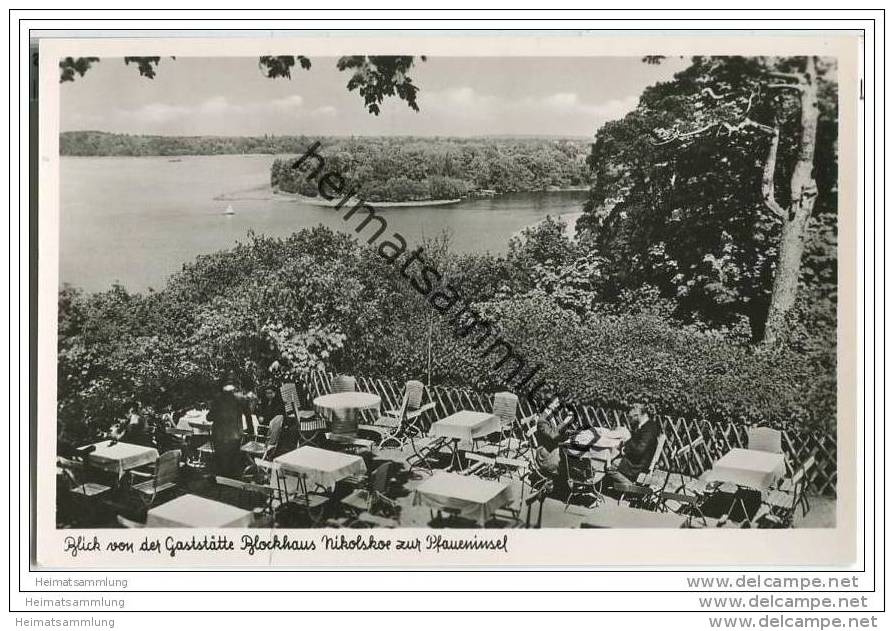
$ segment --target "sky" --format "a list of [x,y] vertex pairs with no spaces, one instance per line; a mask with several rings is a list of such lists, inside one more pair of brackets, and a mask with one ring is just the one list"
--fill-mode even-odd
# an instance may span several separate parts
[[637,57],[426,58],[408,73],[419,88],[417,113],[396,97],[386,100],[378,117],[368,113],[359,94],[345,89],[350,73],[337,71],[335,57],[312,58],[311,70],[293,70],[291,79],[268,79],[261,74],[256,58],[181,58],[162,58],[155,79],[142,78],[134,65],[126,66],[121,59],[104,59],[75,81],[61,84],[61,131],[92,130],[136,134],[245,136],[250,135],[408,135],[433,136],[528,135],[591,137],[603,123],[622,117],[634,107],[643,88],[668,79],[687,64],[685,59],[670,58],[660,65],[645,64]]

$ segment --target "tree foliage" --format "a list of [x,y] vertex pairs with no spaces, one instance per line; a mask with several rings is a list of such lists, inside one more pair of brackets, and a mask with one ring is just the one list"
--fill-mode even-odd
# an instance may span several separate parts
[[[339,57],[336,64],[337,70],[351,73],[346,86],[349,92],[357,90],[370,114],[379,115],[384,98],[395,96],[407,103],[410,108],[418,112],[419,108],[416,100],[418,89],[409,74],[417,59],[412,56],[367,56],[356,55]],[[308,71],[312,66],[311,59],[302,55],[290,56],[260,56],[257,65],[264,76],[273,79],[279,78],[292,79],[292,69],[298,67]],[[73,82],[77,76],[83,77],[94,64],[102,61],[97,57],[66,57],[59,61],[60,73],[60,82]],[[154,79],[161,57],[124,57],[125,65],[135,64],[141,77]],[[418,60],[425,61],[425,56],[419,56]]]
[[[105,426],[137,401],[157,409],[199,406],[212,395],[218,378],[233,369],[250,389],[268,380],[292,380],[310,370],[325,369],[401,379],[414,378],[487,390],[506,389],[492,362],[459,336],[448,318],[442,319],[396,269],[345,235],[318,226],[280,240],[254,235],[230,250],[196,258],[157,292],[133,294],[118,286],[91,295],[66,287],[59,294],[58,406],[60,419]],[[789,337],[772,350],[752,346],[741,327],[713,328],[696,324],[684,325],[669,315],[662,300],[643,287],[610,303],[600,302],[599,273],[567,273],[588,256],[585,248],[567,238],[560,222],[549,221],[516,240],[506,257],[452,253],[445,239],[425,243],[425,258],[481,312],[487,316],[530,365],[543,364],[541,375],[581,400],[616,407],[639,397],[654,401],[662,412],[693,417],[832,426],[835,408],[834,345],[822,332],[830,330],[822,315],[806,307]],[[590,260],[597,270],[605,261]]]
[[[462,198],[475,191],[489,189],[499,193],[585,186],[588,180],[586,164],[587,142],[562,139],[500,139],[448,138],[429,139],[382,137],[360,139],[324,138],[316,153],[326,159],[325,171],[340,173],[368,201],[409,201]],[[271,168],[271,185],[278,190],[314,197],[318,194],[315,179],[307,179],[307,171],[294,168],[294,159],[276,159]],[[309,138],[300,151],[305,151],[314,140]]]
[[[790,83],[779,87],[777,78],[796,69],[799,60],[734,57],[696,57],[691,65],[668,82],[645,89],[636,108],[623,119],[607,123],[598,131],[588,160],[594,181],[582,220],[578,224],[588,243],[609,262],[607,291],[614,295],[642,285],[656,286],[664,296],[677,300],[679,317],[727,325],[748,317],[755,339],[762,338],[778,259],[783,217],[767,208],[763,187],[764,169],[774,128],[781,130],[773,194],[780,199],[791,198],[789,183],[799,146],[799,108]],[[814,174],[818,187],[816,203],[806,239],[808,244],[802,271],[802,282],[820,283],[821,294],[834,295],[837,199],[837,92],[832,61],[821,61],[820,110]]]

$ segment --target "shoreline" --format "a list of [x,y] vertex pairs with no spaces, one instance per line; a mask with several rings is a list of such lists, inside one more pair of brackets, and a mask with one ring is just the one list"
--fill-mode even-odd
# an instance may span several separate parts
[[[364,200],[375,208],[405,208],[455,205],[465,201],[474,201],[482,199],[492,199],[515,193],[550,193],[573,192],[588,192],[590,187],[569,187],[565,188],[556,188],[533,191],[516,191],[494,195],[489,197],[473,197],[435,200],[425,200],[398,202],[386,201],[377,202]],[[275,199],[277,197],[299,201],[308,205],[320,207],[334,207],[342,200],[325,200],[272,189],[271,194]],[[360,199],[355,196],[350,199]]]
[[[367,201],[367,203],[376,208],[393,208],[439,206],[452,205],[462,202],[462,198],[439,200],[423,200],[417,201],[395,202],[384,201],[380,202]],[[302,203],[313,206],[334,208],[341,200],[325,200],[317,198],[308,197],[297,194],[274,190],[272,193],[274,197],[282,197],[288,199],[293,199]],[[360,199],[355,197],[349,199]]]

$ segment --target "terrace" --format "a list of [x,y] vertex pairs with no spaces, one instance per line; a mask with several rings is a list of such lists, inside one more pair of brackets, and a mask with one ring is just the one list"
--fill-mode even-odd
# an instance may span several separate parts
[[61,527],[453,528],[729,528],[832,527],[835,519],[836,445],[832,434],[788,428],[749,428],[740,425],[658,416],[659,442],[648,467],[629,484],[616,483],[606,473],[623,453],[634,426],[627,412],[586,405],[572,405],[574,420],[559,445],[559,473],[545,473],[538,461],[538,411],[511,393],[481,393],[466,389],[312,373],[303,383],[281,385],[285,414],[281,421],[255,416],[244,426],[240,449],[225,472],[220,468],[206,411],[195,409],[154,427],[145,445],[105,439],[57,462],[57,524]]

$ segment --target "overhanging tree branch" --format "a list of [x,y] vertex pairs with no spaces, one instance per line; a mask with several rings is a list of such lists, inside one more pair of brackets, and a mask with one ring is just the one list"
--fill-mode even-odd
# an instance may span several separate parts
[[772,137],[762,176],[762,197],[765,204],[772,212],[780,217],[785,217],[785,210],[778,202],[775,197],[775,175],[780,134],[778,125],[772,128]]

